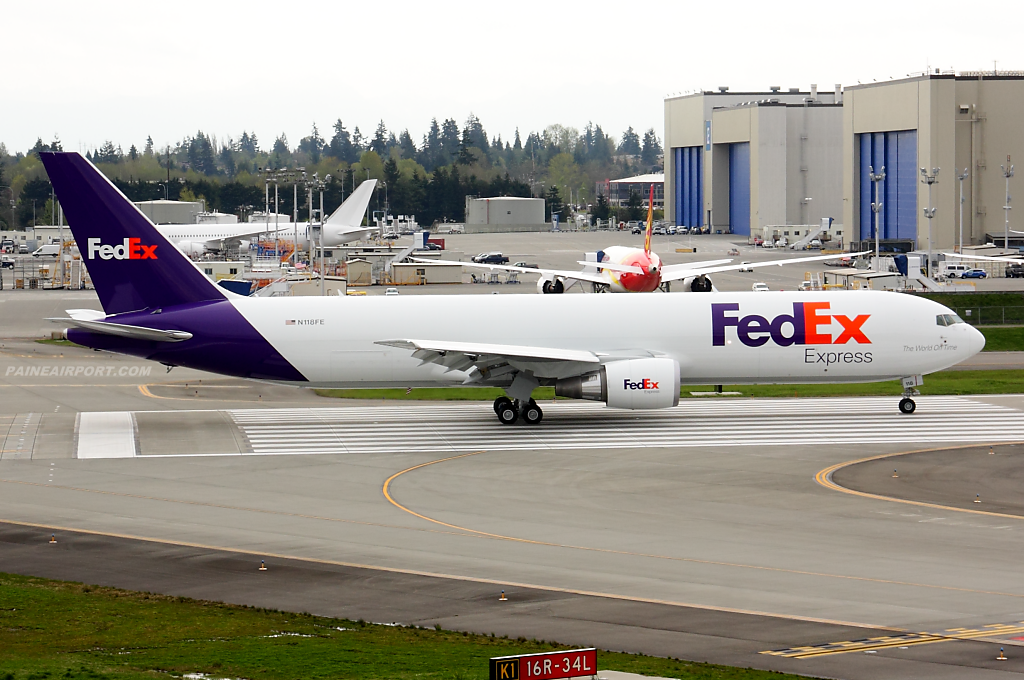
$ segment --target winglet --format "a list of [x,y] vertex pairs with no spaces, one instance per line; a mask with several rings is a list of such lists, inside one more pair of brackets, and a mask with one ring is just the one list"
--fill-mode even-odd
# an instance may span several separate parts
[[651,249],[651,243],[653,227],[653,209],[654,187],[653,182],[650,187],[649,203],[649,207],[646,225],[645,242],[644,249],[646,254],[650,255]]

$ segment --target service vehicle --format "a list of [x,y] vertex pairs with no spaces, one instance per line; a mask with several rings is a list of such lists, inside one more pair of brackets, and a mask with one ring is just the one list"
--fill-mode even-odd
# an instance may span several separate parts
[[491,252],[489,253],[482,253],[472,258],[473,262],[480,264],[505,264],[509,262],[509,257],[503,256],[501,252]]
[[31,256],[36,258],[45,257],[59,258],[61,248],[59,244],[47,244],[42,246],[41,246],[31,253]]
[[1024,278],[1024,264],[1008,264],[1004,271],[1005,278]]
[[961,274],[961,278],[965,279],[972,278],[987,278],[987,272],[982,269],[973,268],[966,271]]
[[761,282],[757,282],[752,285],[752,292],[769,292],[770,290],[769,286],[765,283]]

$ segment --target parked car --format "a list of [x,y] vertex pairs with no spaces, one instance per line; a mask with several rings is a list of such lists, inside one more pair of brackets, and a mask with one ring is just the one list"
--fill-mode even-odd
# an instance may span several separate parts
[[4,255],[0,256],[0,268],[14,268],[15,264],[14,258],[9,255]]
[[537,269],[539,265],[525,262],[516,262],[513,266],[521,268],[528,268]]
[[395,296],[399,295],[399,293],[398,289],[393,287],[390,287],[385,290],[385,296]]
[[673,226],[669,226],[667,230],[669,236],[670,235],[676,235],[677,233],[677,227]]
[[1024,278],[1024,264],[1008,264],[1005,269],[1005,278]]
[[987,273],[982,269],[978,269],[970,269],[965,272],[961,273],[961,278],[967,279],[968,278],[987,278]]
[[753,263],[749,262],[742,262],[740,267],[737,271],[741,273],[746,272],[753,272],[753,267],[749,266]]
[[395,239],[399,238],[399,234],[393,231],[389,231],[383,234],[383,238],[387,240]]
[[812,285],[810,281],[805,280],[799,284],[798,289],[800,291],[808,291],[812,290]]
[[738,249],[735,248],[731,248],[727,253],[727,255],[732,256],[738,256],[740,253]]
[[443,250],[439,244],[428,242],[426,242],[423,247],[422,250],[434,251],[438,251]]
[[816,238],[811,240],[807,247],[810,249],[822,249],[822,242]]
[[767,284],[762,282],[758,282],[753,284],[752,289],[753,292],[767,292],[770,290]]
[[28,244],[22,243],[18,245],[18,251],[16,251],[20,254],[28,254],[29,252]]
[[499,252],[493,252],[489,253],[482,253],[472,258],[473,262],[483,264],[506,264],[509,262],[509,258],[504,256]]

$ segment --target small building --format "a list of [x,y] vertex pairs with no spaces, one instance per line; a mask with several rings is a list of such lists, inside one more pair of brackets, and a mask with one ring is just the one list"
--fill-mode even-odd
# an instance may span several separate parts
[[135,202],[136,206],[155,224],[196,224],[198,216],[205,211],[204,202],[200,201],[191,202],[187,201],[156,200],[152,201],[143,201]]
[[631,193],[637,193],[642,201],[642,205],[646,208],[650,198],[650,192],[652,185],[654,189],[654,209],[664,209],[664,173],[652,173],[613,180],[608,180],[596,183],[596,193],[607,197],[611,206],[623,206],[627,204]]
[[394,263],[392,267],[392,282],[396,285],[454,284],[462,284],[463,268],[460,264],[425,263]]
[[545,223],[545,201],[541,198],[507,197],[481,198],[466,196],[466,225],[540,225]]

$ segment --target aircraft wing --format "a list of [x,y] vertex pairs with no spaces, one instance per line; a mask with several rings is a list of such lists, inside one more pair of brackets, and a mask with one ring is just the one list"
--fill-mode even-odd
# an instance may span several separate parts
[[996,261],[1017,264],[1024,264],[1024,259],[1020,258],[1006,257],[998,257],[974,255],[965,255],[954,253],[942,253],[947,257],[953,257],[967,260],[990,261]]
[[[835,258],[835,254],[798,258],[781,259],[743,264],[726,264],[714,266],[706,266],[682,268],[688,265],[670,265],[662,268],[662,281],[671,281],[685,278],[691,276],[696,276],[727,271],[733,271],[742,268],[756,268],[768,266],[779,266],[820,261]],[[855,257],[869,253],[869,250],[857,253],[849,253],[850,257]]]
[[[537,274],[551,278],[555,277],[607,284],[608,280],[601,274],[570,270],[560,270],[540,268],[528,268],[503,265],[421,258],[408,258],[413,261],[430,264],[431,263],[457,265],[481,269],[505,271],[527,274]],[[590,266],[603,266],[603,263],[586,263]]]

